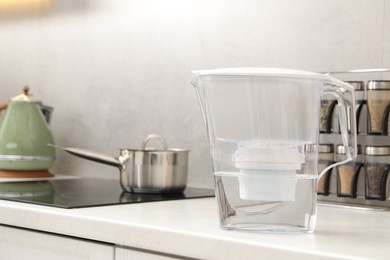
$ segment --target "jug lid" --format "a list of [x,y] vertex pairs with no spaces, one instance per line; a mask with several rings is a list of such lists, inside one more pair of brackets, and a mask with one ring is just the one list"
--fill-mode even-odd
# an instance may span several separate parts
[[323,79],[327,79],[330,77],[325,74],[321,74],[313,72],[305,71],[290,69],[279,68],[257,67],[238,67],[236,68],[225,68],[206,70],[193,71],[192,73],[197,76],[262,76],[283,77],[306,78]]

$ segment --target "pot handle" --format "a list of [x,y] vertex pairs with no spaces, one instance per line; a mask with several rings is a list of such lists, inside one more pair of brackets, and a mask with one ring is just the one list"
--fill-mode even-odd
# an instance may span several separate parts
[[123,164],[117,159],[110,156],[105,155],[101,154],[91,151],[83,149],[71,147],[66,148],[58,146],[50,145],[63,150],[69,153],[78,157],[86,159],[92,161],[122,168]]
[[158,139],[160,142],[164,150],[167,150],[168,148],[166,141],[159,135],[155,134],[151,134],[147,136],[143,141],[141,145],[141,149],[144,150],[146,149],[146,146],[149,141],[153,139]]

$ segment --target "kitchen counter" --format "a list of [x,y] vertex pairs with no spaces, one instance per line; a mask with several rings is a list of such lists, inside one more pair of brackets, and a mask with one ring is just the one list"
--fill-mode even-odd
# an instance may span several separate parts
[[219,229],[217,206],[215,198],[185,200],[122,205],[74,209],[64,209],[0,200],[0,223],[7,225],[99,241],[110,243],[117,245],[188,257],[207,259],[252,259],[256,258],[317,259],[388,259],[390,252],[390,212],[384,211],[369,211],[319,206],[316,229],[314,234],[293,235],[281,234],[265,234],[227,231]]

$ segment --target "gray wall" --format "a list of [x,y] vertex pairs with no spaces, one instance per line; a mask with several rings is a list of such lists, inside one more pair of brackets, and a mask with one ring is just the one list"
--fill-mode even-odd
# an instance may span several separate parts
[[[192,70],[222,67],[253,66],[280,67],[319,71],[380,67],[390,67],[390,0],[326,0],[212,0],[53,0],[50,8],[41,12],[29,10],[9,12],[2,10],[0,16],[0,98],[4,101],[18,93],[25,84],[30,85],[35,98],[55,107],[51,127],[58,145],[82,147],[113,155],[118,154],[119,147],[138,148],[144,136],[150,133],[157,133],[166,138],[170,147],[191,148],[189,186],[212,187],[212,182],[206,135],[194,90],[190,84]],[[61,174],[118,178],[118,172],[115,168],[86,161],[58,152],[54,173]],[[341,79],[361,79],[390,78],[389,74],[366,74],[352,77],[340,76]]]

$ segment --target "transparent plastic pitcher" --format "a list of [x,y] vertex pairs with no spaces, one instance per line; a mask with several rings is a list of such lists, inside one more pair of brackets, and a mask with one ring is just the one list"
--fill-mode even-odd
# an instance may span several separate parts
[[317,181],[319,177],[317,172],[320,107],[321,97],[326,94],[333,94],[338,104],[342,142],[347,152],[346,160],[329,166],[323,172],[334,166],[348,162],[356,157],[356,128],[355,117],[347,117],[355,114],[354,88],[350,85],[326,75],[303,71],[263,68],[232,68],[201,71],[195,71],[193,81],[200,103],[208,134],[215,184],[216,195],[219,208],[221,227],[225,229],[274,232],[313,232],[316,220]]

